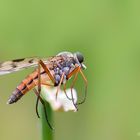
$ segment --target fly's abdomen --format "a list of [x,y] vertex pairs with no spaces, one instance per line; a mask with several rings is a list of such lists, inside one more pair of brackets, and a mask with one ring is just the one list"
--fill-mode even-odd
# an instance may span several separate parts
[[8,101],[7,100],[7,104],[11,104],[19,100],[24,94],[17,88],[16,89],[10,97]]
[[37,84],[37,77],[38,75],[36,71],[30,75],[19,84],[15,90],[14,90],[7,103],[10,104],[11,104],[18,101],[20,98],[30,90],[36,86]]

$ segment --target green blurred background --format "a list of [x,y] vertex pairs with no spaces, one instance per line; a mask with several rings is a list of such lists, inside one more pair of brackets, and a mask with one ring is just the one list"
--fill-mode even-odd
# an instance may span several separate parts
[[[85,104],[80,106],[78,113],[69,112],[67,113],[58,112],[54,113],[55,140],[119,140],[135,140],[140,139],[140,55],[140,2],[136,0],[73,0],[69,1],[63,0],[58,1],[30,0],[19,1],[17,0],[0,0],[0,60],[9,60],[19,58],[34,56],[46,57],[54,55],[65,50],[74,52],[79,51],[83,53],[85,57],[85,63],[88,69],[84,71],[85,74],[88,80],[88,96]],[[36,99],[32,91],[25,96],[17,103],[13,105],[6,105],[6,102],[11,93],[24,77],[30,73],[33,69],[2,76],[0,78],[0,140],[40,140],[40,127],[39,120],[35,113],[35,103]],[[77,83],[77,88],[81,88],[83,81],[79,80]]]

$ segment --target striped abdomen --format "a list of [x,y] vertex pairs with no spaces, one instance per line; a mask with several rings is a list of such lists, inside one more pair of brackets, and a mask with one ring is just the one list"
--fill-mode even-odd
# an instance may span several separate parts
[[[37,70],[35,71],[22,81],[13,92],[9,99],[7,103],[10,104],[11,104],[18,101],[21,97],[36,86],[38,85],[38,72]],[[41,79],[42,81],[47,80],[48,77],[46,76],[45,72],[41,72]]]

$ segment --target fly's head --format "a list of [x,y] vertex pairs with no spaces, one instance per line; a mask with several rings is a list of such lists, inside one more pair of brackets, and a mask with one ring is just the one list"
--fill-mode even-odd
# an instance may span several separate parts
[[83,62],[84,62],[84,56],[81,54],[83,53],[77,52],[75,53],[74,54],[74,58],[76,62],[76,63],[80,65],[82,69],[86,69],[86,67]]

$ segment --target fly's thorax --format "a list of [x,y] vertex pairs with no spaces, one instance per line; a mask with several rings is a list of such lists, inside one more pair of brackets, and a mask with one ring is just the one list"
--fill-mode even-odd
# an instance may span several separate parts
[[62,85],[63,84],[66,82],[68,74],[75,68],[75,65],[72,63],[68,62],[66,63],[62,65],[61,64],[61,68],[60,66],[55,68],[54,71],[55,82],[55,86],[57,86],[60,82],[62,75],[64,74]]

